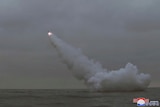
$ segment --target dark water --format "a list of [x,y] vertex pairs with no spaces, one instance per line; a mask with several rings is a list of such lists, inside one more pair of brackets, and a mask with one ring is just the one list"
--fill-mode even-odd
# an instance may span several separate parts
[[137,107],[135,106],[137,105],[132,103],[132,99],[136,97],[145,97],[150,99],[151,100],[160,100],[160,88],[150,88],[145,91],[141,92],[111,92],[105,93],[95,92],[91,92],[87,90],[81,89],[80,90],[76,89],[49,90],[27,90],[29,89],[23,90],[0,90],[0,107]]

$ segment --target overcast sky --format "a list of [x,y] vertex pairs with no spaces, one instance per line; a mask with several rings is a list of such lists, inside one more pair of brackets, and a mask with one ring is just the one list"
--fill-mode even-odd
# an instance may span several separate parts
[[152,77],[152,81],[150,86],[160,86],[159,79],[160,71],[160,5],[160,0],[1,0],[0,3],[0,88],[85,88],[83,82],[76,79],[67,68],[66,65],[62,64],[60,59],[57,54],[56,50],[49,43],[47,35],[48,30],[52,31],[63,40],[74,46],[82,49],[85,55],[100,62],[106,68],[110,70],[115,70],[125,66],[126,63],[130,62],[136,65],[140,72],[149,73]]

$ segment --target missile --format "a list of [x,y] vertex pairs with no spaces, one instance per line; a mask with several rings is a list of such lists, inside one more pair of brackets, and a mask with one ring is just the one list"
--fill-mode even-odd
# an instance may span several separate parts
[[48,35],[49,37],[53,35],[53,33],[49,31],[48,30]]

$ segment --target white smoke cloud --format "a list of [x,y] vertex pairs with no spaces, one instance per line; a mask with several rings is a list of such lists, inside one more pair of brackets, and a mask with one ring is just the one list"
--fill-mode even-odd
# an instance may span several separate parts
[[109,70],[103,68],[100,63],[93,60],[88,59],[88,57],[83,54],[81,50],[74,47],[66,43],[57,37],[53,35],[54,36],[50,36],[51,42],[58,52],[64,63],[65,63],[75,76],[77,78],[84,81],[88,88],[92,89],[90,90],[101,91],[126,91],[143,90],[148,87],[148,86],[150,82],[150,76],[149,74],[139,73],[137,67],[130,63],[128,63],[125,67],[118,70],[111,71],[107,71]]

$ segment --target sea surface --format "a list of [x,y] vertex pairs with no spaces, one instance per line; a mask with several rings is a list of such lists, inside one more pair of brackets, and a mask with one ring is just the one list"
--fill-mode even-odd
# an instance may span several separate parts
[[160,100],[160,88],[149,88],[145,91],[137,92],[92,92],[88,90],[84,89],[1,89],[0,92],[0,107],[137,107],[135,106],[137,105],[132,103],[133,98],[142,97],[148,98],[151,100]]

